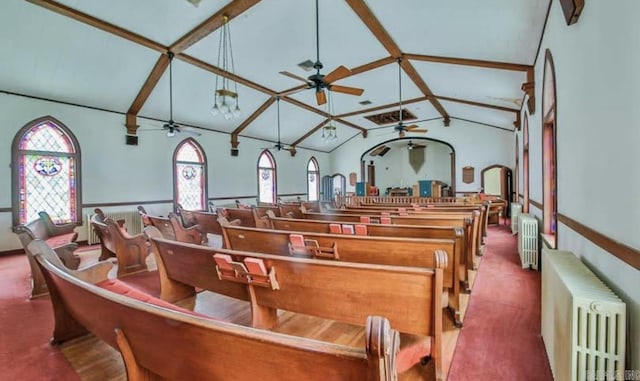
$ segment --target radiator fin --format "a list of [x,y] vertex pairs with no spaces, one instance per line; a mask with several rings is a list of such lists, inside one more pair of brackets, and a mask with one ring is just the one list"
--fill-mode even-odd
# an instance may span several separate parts
[[522,212],[522,205],[518,203],[511,203],[511,208],[510,212],[511,220],[511,228],[512,232],[514,235],[518,233],[518,217]]
[[536,218],[529,214],[520,213],[518,216],[518,252],[520,257],[522,268],[538,269],[538,222]]
[[[143,230],[143,225],[141,217],[138,211],[127,211],[105,212],[105,217],[116,220],[125,220],[125,227],[128,233],[132,235],[140,234]],[[94,214],[88,214],[87,217],[87,242],[91,245],[100,243],[100,241],[89,222]]]
[[542,283],[542,334],[551,367],[555,380],[570,380],[603,379],[613,379],[620,376],[624,370],[626,319],[626,305],[571,252],[545,249],[542,255],[543,260]]

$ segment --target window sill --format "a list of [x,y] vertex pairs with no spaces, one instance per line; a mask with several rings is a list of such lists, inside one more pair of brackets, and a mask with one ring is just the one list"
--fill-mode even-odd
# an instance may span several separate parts
[[556,240],[556,236],[554,235],[543,233],[541,233],[541,237],[543,241],[543,243],[547,245],[550,249],[557,249],[556,244],[557,244]]

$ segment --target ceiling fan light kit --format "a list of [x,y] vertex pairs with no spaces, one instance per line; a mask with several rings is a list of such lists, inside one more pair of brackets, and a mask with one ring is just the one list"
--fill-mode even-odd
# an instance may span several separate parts
[[[213,116],[222,115],[227,120],[238,117],[242,114],[239,105],[239,101],[237,83],[227,77],[216,74],[216,78],[214,94],[214,100],[211,112]],[[218,56],[217,67],[227,73],[234,74],[235,71],[228,15],[223,15],[223,23],[218,48]]]

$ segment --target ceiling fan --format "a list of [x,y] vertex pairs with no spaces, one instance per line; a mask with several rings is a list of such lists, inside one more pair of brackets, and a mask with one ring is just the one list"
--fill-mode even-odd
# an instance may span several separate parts
[[408,144],[407,145],[407,149],[411,150],[416,149],[422,149],[426,147],[426,145],[418,144],[419,143],[414,143],[410,140]]
[[191,127],[181,126],[175,123],[173,119],[173,112],[172,81],[172,62],[174,55],[172,52],[168,52],[169,64],[169,84],[170,116],[168,121],[162,125],[162,128],[142,130],[147,131],[159,130],[166,131],[167,137],[174,137],[178,133],[182,133],[191,135],[196,136],[200,136],[201,134]]
[[403,115],[402,104],[402,84],[401,77],[402,79],[401,70],[401,57],[398,60],[398,68],[399,90],[399,123],[393,127],[394,131],[398,132],[399,137],[404,137],[407,132],[416,132],[425,133],[429,130],[422,128],[422,129],[414,123],[419,122],[418,120],[411,125],[404,125],[402,119]]
[[277,143],[269,147],[263,147],[263,149],[271,149],[279,151],[286,150],[295,153],[295,148],[284,144],[281,142],[280,133],[280,97],[276,95],[277,107]]
[[[327,101],[327,97],[324,89],[328,89],[335,92],[359,96],[363,94],[364,90],[359,88],[336,85],[332,83],[344,77],[351,75],[351,71],[344,66],[340,66],[328,74],[324,75],[319,72],[323,67],[319,57],[319,13],[318,0],[316,0],[316,61],[312,66],[317,72],[306,79],[286,71],[281,71],[280,74],[305,82],[308,86],[304,89],[315,89],[316,100],[318,105],[324,105]],[[289,93],[282,95],[288,95],[301,89],[297,89]]]

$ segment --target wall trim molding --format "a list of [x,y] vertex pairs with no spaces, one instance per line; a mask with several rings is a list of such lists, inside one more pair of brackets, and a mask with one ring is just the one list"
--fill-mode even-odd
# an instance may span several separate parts
[[615,240],[569,217],[559,213],[557,215],[558,221],[573,230],[604,250],[610,253],[619,259],[633,267],[637,270],[640,270],[640,251]]
[[25,254],[25,253],[24,249],[11,249],[13,250],[1,251],[0,252],[0,257],[4,256],[15,255]]
[[98,203],[83,204],[82,207],[83,208],[110,207],[115,206],[144,205],[155,204],[173,203],[172,199],[168,200],[164,200],[144,201],[120,202]]
[[14,210],[10,207],[5,207],[7,208],[0,208],[0,213],[11,212]]
[[543,205],[540,203],[530,198],[529,201],[530,204],[541,210],[543,210]]

